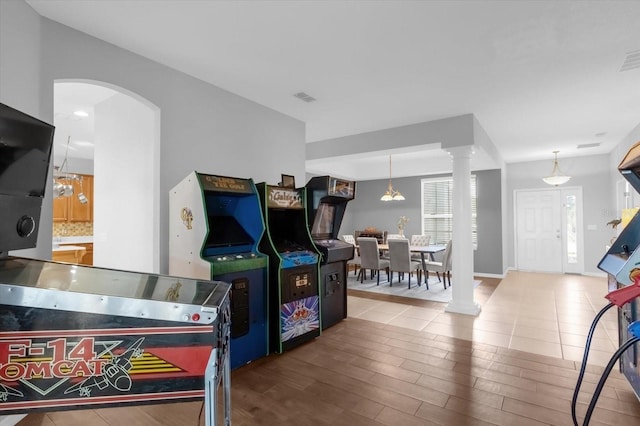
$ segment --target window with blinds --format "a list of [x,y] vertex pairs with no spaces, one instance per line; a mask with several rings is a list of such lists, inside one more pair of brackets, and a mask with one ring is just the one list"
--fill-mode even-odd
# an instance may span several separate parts
[[[453,177],[441,177],[439,178],[426,178],[421,180],[422,190],[422,234],[431,236],[430,240],[432,244],[443,244],[452,239],[453,211],[452,201],[453,201]],[[476,175],[471,175],[471,199],[472,221],[472,240],[474,248],[477,248],[477,225],[476,221],[477,213],[477,204]]]

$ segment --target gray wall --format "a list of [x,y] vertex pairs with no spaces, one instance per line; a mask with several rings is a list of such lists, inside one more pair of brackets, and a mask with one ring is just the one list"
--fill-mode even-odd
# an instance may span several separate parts
[[[41,34],[41,18],[32,8],[22,1],[0,1],[0,102],[1,102],[52,124],[52,115],[45,115],[41,109],[41,95],[40,64],[41,50],[40,46]],[[12,252],[12,254],[19,256],[49,258],[51,249],[52,222],[51,217],[51,193],[47,191],[45,198],[39,230],[37,248]],[[43,247],[48,244],[48,248]]]
[[[399,217],[404,215],[410,219],[403,233],[408,237],[413,234],[421,234],[421,179],[426,176],[393,179],[393,187],[406,197],[406,201],[396,202],[384,202],[379,199],[388,186],[388,180],[377,180],[357,182],[356,198],[348,204],[339,234],[353,234],[355,230],[360,230],[372,226],[390,233],[397,233],[397,222]],[[474,251],[474,272],[478,274],[502,275],[505,269],[502,260],[502,231],[501,170],[496,170],[472,172],[477,176],[478,202],[478,249]]]
[[[604,254],[605,246],[611,238],[611,228],[606,228],[606,223],[614,218],[611,213],[616,211],[615,205],[610,196],[611,189],[609,155],[598,155],[589,157],[559,158],[560,170],[571,176],[571,180],[563,186],[582,187],[583,195],[583,224],[584,246],[584,271],[588,274],[602,274],[596,267]],[[546,189],[550,187],[540,179],[550,173],[553,165],[553,158],[546,161],[539,161],[507,164],[507,200],[510,213],[508,217],[509,223],[508,229],[509,235],[507,239],[508,267],[515,267],[514,237],[514,191],[518,189]],[[595,226],[596,229],[588,229],[588,225]]]
[[[299,182],[304,182],[305,138],[304,123],[187,75],[95,38],[39,16],[22,1],[0,1],[0,63],[2,67],[0,78],[0,102],[6,103],[51,123],[53,115],[53,85],[55,79],[80,79],[102,82],[132,91],[161,109],[160,186],[160,270],[165,273],[168,269],[168,191],[191,171],[252,178],[257,182],[278,183],[281,173],[294,175]],[[38,246],[33,257],[50,259],[51,241],[51,194],[47,193],[43,208]],[[144,183],[140,182],[140,190],[144,190]]]

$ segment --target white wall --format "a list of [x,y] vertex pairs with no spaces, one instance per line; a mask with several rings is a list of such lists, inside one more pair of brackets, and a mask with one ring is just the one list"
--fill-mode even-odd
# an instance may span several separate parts
[[95,106],[94,205],[94,266],[145,272],[158,272],[159,249],[153,234],[158,225],[158,195],[155,186],[158,162],[157,154],[159,149],[156,145],[158,111],[127,95],[117,94]]

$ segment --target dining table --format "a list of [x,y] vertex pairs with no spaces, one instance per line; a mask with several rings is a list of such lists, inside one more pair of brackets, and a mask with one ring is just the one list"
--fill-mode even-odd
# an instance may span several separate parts
[[[444,251],[446,249],[446,245],[436,244],[431,245],[410,245],[409,248],[410,252],[415,253],[420,253],[423,270],[425,273],[425,283],[427,283],[426,265],[425,254],[429,254],[430,260],[434,260],[433,254]],[[379,250],[384,251],[388,251],[389,247],[388,244],[378,244]]]

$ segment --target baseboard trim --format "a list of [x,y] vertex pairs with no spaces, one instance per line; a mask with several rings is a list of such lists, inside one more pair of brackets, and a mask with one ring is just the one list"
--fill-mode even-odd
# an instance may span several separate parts
[[476,277],[483,277],[490,278],[503,279],[505,278],[505,274],[500,274],[480,273],[474,273],[473,276]]

